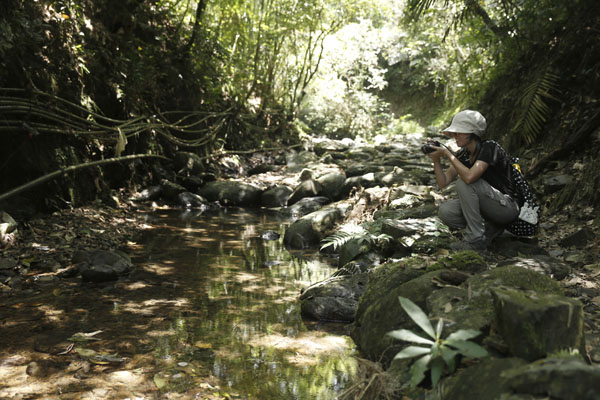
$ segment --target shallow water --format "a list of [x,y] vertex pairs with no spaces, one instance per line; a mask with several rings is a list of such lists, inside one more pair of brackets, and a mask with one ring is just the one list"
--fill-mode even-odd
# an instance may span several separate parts
[[[243,398],[262,399],[332,399],[341,392],[356,368],[353,342],[343,332],[342,325],[322,324],[302,320],[297,298],[302,288],[329,277],[335,269],[316,252],[290,254],[281,242],[289,221],[280,219],[274,212],[228,209],[204,214],[175,211],[158,212],[148,216],[149,223],[156,227],[138,247],[136,264],[165,277],[162,285],[181,287],[181,296],[175,300],[180,303],[182,312],[165,321],[163,334],[155,334],[155,355],[165,368],[153,379],[163,391],[187,391],[196,383],[186,372],[186,368],[205,368],[220,381],[220,392]],[[276,240],[263,240],[261,234],[269,230],[277,232],[282,236]]]

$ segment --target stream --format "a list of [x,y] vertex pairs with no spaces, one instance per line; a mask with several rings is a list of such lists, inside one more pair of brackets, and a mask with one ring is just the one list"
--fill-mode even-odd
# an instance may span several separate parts
[[[326,324],[302,321],[298,299],[301,288],[329,277],[336,270],[317,251],[289,253],[281,243],[285,228],[291,221],[282,219],[274,212],[262,210],[226,209],[202,213],[174,211],[160,211],[147,216],[149,224],[154,227],[137,246],[133,262],[145,271],[162,277],[161,287],[169,288],[170,295],[180,294],[169,301],[180,304],[161,327],[147,333],[153,338],[154,354],[162,368],[154,377],[155,384],[163,391],[187,391],[196,384],[193,371],[204,370],[219,379],[219,394],[254,399],[332,399],[339,395],[355,371],[354,344],[339,324]],[[279,233],[281,237],[272,241],[260,238],[264,232]]]

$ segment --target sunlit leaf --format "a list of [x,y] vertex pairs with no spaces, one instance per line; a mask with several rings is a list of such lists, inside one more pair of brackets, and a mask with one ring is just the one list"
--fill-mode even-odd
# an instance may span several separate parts
[[410,346],[403,349],[403,350],[399,352],[395,355],[394,359],[401,359],[410,358],[426,354],[430,352],[430,349],[416,346]]
[[67,339],[68,341],[79,342],[84,342],[96,340],[101,340],[98,338],[93,337],[103,331],[99,330],[94,332],[88,333],[84,333],[80,332],[73,335],[69,338]]
[[420,307],[407,298],[399,296],[399,300],[403,308],[414,322],[420,327],[422,328],[424,332],[428,334],[431,338],[436,339],[435,333],[430,321],[426,314],[422,311]]
[[436,328],[436,340],[440,338],[443,328],[444,323],[442,318],[439,318]]
[[468,330],[459,330],[449,335],[446,339],[446,341],[451,340],[462,340],[462,341],[471,339],[476,337],[480,335],[481,333],[480,331],[474,330],[466,329]]
[[95,356],[98,353],[94,350],[85,348],[78,348],[74,351],[82,357],[87,358]]
[[410,342],[424,344],[430,344],[430,345],[434,343],[434,341],[422,337],[416,334],[409,330],[403,329],[398,330],[394,330],[389,332],[386,334],[396,339],[405,341]]

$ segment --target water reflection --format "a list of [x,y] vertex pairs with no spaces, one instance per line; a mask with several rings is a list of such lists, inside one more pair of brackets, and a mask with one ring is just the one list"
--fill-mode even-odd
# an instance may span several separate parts
[[166,268],[172,271],[168,277],[181,287],[182,295],[192,303],[191,311],[173,317],[157,336],[156,357],[164,363],[166,373],[156,379],[175,381],[175,377],[186,384],[168,387],[173,390],[184,390],[195,382],[183,379],[187,367],[189,377],[202,368],[207,368],[227,387],[241,398],[264,399],[332,399],[341,391],[354,371],[353,344],[348,337],[317,329],[308,329],[301,318],[297,297],[301,288],[330,276],[334,269],[316,254],[302,254],[302,258],[290,255],[284,248],[281,240],[263,240],[260,234],[271,229],[283,236],[287,222],[268,212],[249,212],[237,209],[202,214],[169,212],[161,212],[150,216],[152,224],[160,227],[145,244],[145,268]]

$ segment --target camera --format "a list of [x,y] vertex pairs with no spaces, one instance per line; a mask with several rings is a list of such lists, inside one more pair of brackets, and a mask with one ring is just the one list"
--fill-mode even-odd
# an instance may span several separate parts
[[436,150],[431,146],[440,147],[441,147],[441,143],[437,141],[430,141],[422,146],[421,149],[424,154],[428,154],[433,152]]

